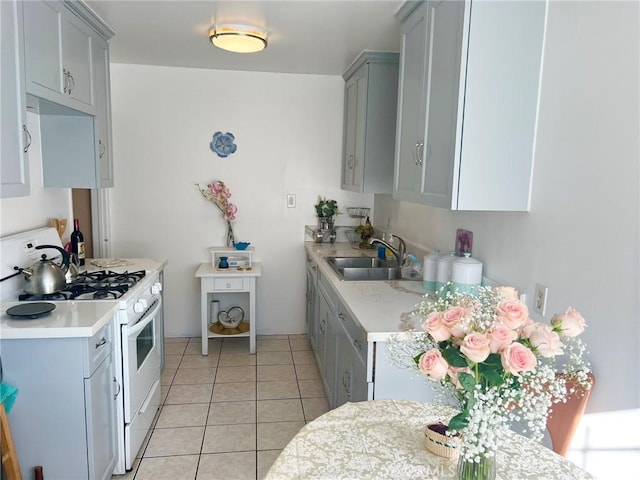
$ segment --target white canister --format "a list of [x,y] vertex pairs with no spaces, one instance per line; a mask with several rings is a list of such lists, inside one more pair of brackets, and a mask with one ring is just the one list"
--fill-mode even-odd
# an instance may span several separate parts
[[459,292],[464,293],[475,294],[477,287],[481,285],[482,281],[482,272],[483,266],[482,262],[477,259],[471,257],[469,253],[465,253],[463,257],[457,257],[452,265],[451,278],[453,285]]
[[450,251],[448,256],[440,256],[437,263],[436,286],[437,291],[440,291],[451,279],[451,270],[452,264],[455,259],[455,251]]
[[212,300],[210,303],[210,310],[209,323],[212,324],[217,322],[218,320],[218,315],[220,311],[220,301],[218,300]]
[[423,288],[428,291],[436,291],[437,270],[438,260],[440,257],[440,250],[436,249],[434,253],[424,256],[423,261]]

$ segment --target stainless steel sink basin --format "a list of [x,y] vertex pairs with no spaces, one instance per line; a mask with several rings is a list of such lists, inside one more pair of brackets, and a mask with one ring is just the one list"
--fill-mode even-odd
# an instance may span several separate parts
[[332,267],[337,268],[366,268],[389,267],[395,266],[395,263],[380,259],[376,257],[327,257],[327,260]]
[[401,272],[399,268],[393,267],[373,267],[371,268],[345,268],[337,270],[339,275],[341,275],[344,280],[356,281],[393,280],[397,280],[401,279]]
[[396,266],[394,261],[388,261],[373,257],[327,257],[326,259],[329,264],[342,280],[349,281],[376,281],[401,279],[401,270]]

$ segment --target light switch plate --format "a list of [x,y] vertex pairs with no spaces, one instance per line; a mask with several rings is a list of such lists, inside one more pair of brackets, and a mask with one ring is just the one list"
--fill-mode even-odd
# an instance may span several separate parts
[[287,194],[287,207],[290,208],[295,208],[296,204],[296,195],[294,194]]

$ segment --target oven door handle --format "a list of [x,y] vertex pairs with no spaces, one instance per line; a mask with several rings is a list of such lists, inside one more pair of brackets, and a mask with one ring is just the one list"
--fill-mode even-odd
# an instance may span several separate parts
[[127,336],[134,336],[148,325],[154,319],[160,308],[162,304],[162,298],[160,295],[157,299],[155,307],[144,315],[139,322],[132,327],[128,329]]

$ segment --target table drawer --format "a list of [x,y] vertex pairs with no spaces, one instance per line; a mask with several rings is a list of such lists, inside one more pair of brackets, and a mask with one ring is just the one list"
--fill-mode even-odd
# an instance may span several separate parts
[[242,278],[214,278],[214,290],[219,291],[240,291],[244,289],[243,280]]

